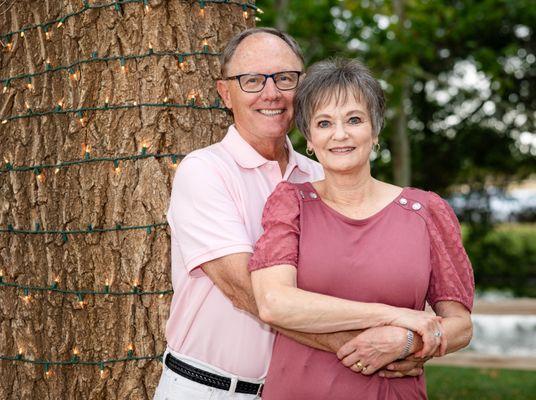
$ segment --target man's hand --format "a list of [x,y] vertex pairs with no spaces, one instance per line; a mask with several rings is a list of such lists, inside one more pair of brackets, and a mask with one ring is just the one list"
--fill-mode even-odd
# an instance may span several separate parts
[[387,378],[400,378],[406,376],[420,376],[424,372],[423,368],[425,360],[421,359],[417,360],[411,359],[406,359],[404,360],[396,361],[389,364],[378,372],[379,376]]

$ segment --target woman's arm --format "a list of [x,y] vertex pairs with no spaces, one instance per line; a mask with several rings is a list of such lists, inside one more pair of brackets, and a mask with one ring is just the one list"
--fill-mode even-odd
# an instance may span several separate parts
[[433,307],[433,308],[437,315],[442,317],[441,323],[443,335],[446,336],[447,341],[447,345],[445,353],[451,353],[460,350],[468,345],[472,337],[472,323],[470,313],[464,305],[455,301],[438,301]]
[[306,291],[296,287],[296,267],[289,265],[278,265],[252,271],[251,275],[254,293],[258,308],[260,318],[267,323],[287,329],[304,332],[320,333],[359,329],[388,325],[398,326],[411,329],[423,337],[424,346],[423,350],[425,354],[432,354],[437,351],[441,343],[441,339],[433,334],[441,331],[440,318],[428,313],[404,308],[399,308],[377,303],[356,302]]

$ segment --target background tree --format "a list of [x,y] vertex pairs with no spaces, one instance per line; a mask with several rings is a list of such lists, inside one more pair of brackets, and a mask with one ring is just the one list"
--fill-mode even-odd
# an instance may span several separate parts
[[403,186],[410,184],[446,194],[455,184],[467,184],[478,189],[484,183],[501,184],[528,176],[535,168],[534,110],[536,106],[534,91],[536,81],[534,32],[532,27],[536,12],[530,0],[513,1],[497,0],[476,1],[432,0],[425,1],[399,0],[388,1],[378,0],[346,1],[342,0],[292,1],[285,10],[275,7],[274,0],[266,0],[258,4],[266,10],[261,23],[270,26],[276,20],[287,19],[288,30],[303,46],[308,63],[334,55],[360,58],[374,71],[386,90],[388,101],[387,124],[381,135],[383,150],[374,165],[377,175]]
[[[230,120],[218,104],[214,81],[220,74],[216,54],[235,33],[253,24],[253,5],[243,6],[240,2],[123,0],[106,2],[57,0],[44,2],[22,1],[0,3],[0,84],[0,156],[0,283],[0,399],[147,399],[152,397],[162,367],[155,359],[165,348],[164,331],[170,297],[169,233],[164,225],[173,172],[181,154],[210,144],[222,137]],[[69,365],[55,365],[60,360]]]

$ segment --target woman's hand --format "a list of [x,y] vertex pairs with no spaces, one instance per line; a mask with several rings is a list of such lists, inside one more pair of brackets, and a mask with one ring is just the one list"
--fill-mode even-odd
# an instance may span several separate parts
[[407,341],[407,329],[394,326],[385,326],[381,327],[369,328],[342,346],[337,353],[338,358],[341,360],[342,364],[356,372],[360,372],[366,375],[370,375],[397,359],[402,353]]
[[447,340],[445,335],[443,335],[443,329],[441,325],[441,317],[422,311],[398,308],[394,317],[390,324],[410,329],[422,337],[423,345],[422,349],[413,356],[419,358],[423,358],[429,356],[440,356],[444,355],[447,347]]

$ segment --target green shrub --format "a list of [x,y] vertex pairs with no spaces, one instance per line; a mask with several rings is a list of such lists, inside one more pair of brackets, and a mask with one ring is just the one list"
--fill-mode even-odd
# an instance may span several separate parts
[[464,244],[474,269],[477,288],[482,289],[507,289],[512,291],[514,295],[536,297],[536,224],[505,224],[484,233],[475,234],[470,228],[466,227],[462,230],[464,237]]

